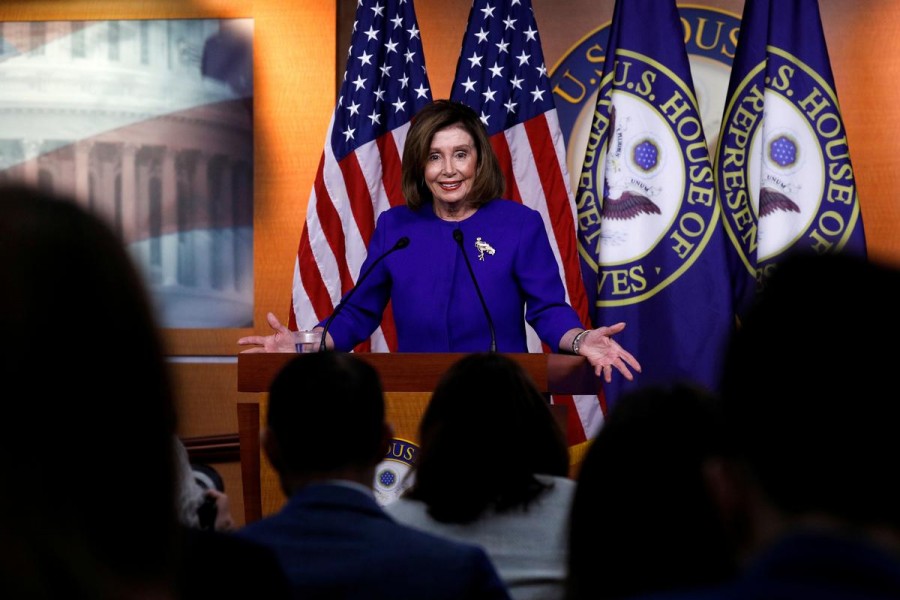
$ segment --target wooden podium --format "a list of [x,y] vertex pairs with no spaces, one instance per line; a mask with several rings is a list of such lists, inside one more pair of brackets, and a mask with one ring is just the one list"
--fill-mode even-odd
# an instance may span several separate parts
[[[465,353],[357,353],[356,356],[373,365],[379,372],[385,392],[430,392],[450,365],[463,357]],[[581,356],[557,354],[512,353],[507,355],[520,363],[532,377],[542,392],[549,394],[594,394],[598,392],[599,381],[587,360]],[[284,364],[294,357],[294,353],[252,353],[238,355],[238,392],[266,392],[271,381]]]
[[[394,437],[418,444],[418,424],[438,380],[451,365],[463,357],[465,353],[356,353],[358,357],[373,365],[379,373],[385,393],[386,417],[394,429]],[[274,471],[259,458],[259,426],[268,400],[265,394],[258,403],[238,403],[238,413],[245,512],[245,520],[249,523],[278,509],[283,502]],[[530,375],[543,394],[550,395],[598,394],[600,380],[584,357],[572,355],[528,353],[507,353],[509,357],[521,364]],[[297,355],[292,353],[238,353],[238,392],[266,393],[272,380],[282,367]],[[568,416],[563,405],[554,410],[564,429]]]

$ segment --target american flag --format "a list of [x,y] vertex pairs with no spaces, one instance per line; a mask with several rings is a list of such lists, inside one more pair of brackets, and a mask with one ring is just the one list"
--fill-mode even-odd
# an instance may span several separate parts
[[[506,177],[506,196],[541,212],[558,263],[569,300],[585,324],[589,323],[587,304],[578,258],[575,219],[576,210],[567,172],[564,140],[559,124],[542,51],[540,39],[530,0],[475,0],[471,8],[450,99],[467,104],[477,111],[486,126]],[[602,410],[597,396],[555,396],[553,402],[569,405],[569,444],[591,438],[602,422]],[[546,351],[533,331],[529,329],[529,350]]]
[[[433,99],[426,71],[420,34],[412,0],[359,0],[342,84],[310,196],[294,272],[292,302],[289,323],[291,329],[308,329],[329,315],[343,294],[352,288],[358,275],[378,215],[387,208],[405,203],[400,190],[402,152],[411,117]],[[381,326],[368,341],[358,346],[356,350],[396,351],[396,336],[389,306]]]

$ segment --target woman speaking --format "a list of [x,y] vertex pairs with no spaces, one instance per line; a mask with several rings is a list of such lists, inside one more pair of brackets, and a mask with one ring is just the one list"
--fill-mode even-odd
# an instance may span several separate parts
[[[625,328],[625,323],[585,330],[575,310],[567,302],[559,270],[539,212],[502,196],[504,189],[504,177],[478,114],[464,104],[439,99],[421,109],[414,118],[404,146],[402,184],[406,205],[387,209],[378,217],[356,287],[347,292],[330,317],[320,322],[315,329],[324,332],[324,348],[349,351],[370,336],[380,324],[386,305],[392,302],[399,352],[527,352],[526,321],[546,345],[557,351],[583,355],[607,382],[611,381],[613,367],[629,380],[641,369],[637,360],[610,337]],[[296,335],[269,312],[268,320],[275,333],[265,336],[246,336],[237,343],[252,346],[244,352],[293,352]]]

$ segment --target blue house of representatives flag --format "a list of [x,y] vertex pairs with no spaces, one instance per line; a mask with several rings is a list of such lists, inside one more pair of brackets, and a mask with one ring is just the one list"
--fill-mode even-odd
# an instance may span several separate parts
[[615,6],[601,82],[576,197],[582,267],[595,326],[624,321],[627,328],[615,338],[642,363],[642,371],[632,383],[618,376],[604,390],[610,407],[627,391],[648,384],[688,380],[716,390],[718,385],[722,351],[735,323],[726,253],[727,243],[716,198],[712,165],[692,81],[681,22],[674,0],[618,0]]
[[797,251],[866,253],[866,243],[846,132],[843,125],[820,16],[817,0],[747,0],[731,76],[716,160],[716,183],[723,209],[723,218],[733,249],[732,261],[735,295],[739,313],[746,308],[773,268],[786,254]]

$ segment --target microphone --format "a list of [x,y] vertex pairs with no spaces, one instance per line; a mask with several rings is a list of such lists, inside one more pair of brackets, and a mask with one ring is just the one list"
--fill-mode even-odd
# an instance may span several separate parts
[[323,327],[319,351],[326,351],[326,334],[333,320],[356,290],[373,270],[377,264],[394,251],[406,248],[410,242],[409,237],[403,236],[388,250],[381,255],[370,264],[368,268],[358,279],[355,286],[343,297],[325,323]]
[[489,326],[491,338],[490,352],[497,352],[495,331],[493,322],[487,306],[475,276],[470,262],[465,251],[463,244],[463,232],[459,229],[453,230],[453,236],[460,248],[470,275],[479,298]]

